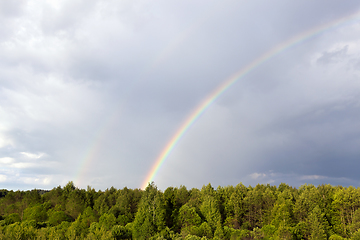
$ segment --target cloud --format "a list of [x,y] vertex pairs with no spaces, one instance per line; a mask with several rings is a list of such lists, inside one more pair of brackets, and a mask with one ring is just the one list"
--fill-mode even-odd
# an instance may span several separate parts
[[324,52],[320,58],[318,58],[317,62],[327,64],[333,62],[338,61],[342,59],[345,54],[346,56],[348,49],[348,44],[341,49],[338,50],[334,50],[330,52]]
[[25,152],[21,152],[21,154],[22,154],[29,158],[33,159],[37,159],[42,157],[46,154],[44,153],[39,153],[37,154]]
[[25,183],[25,184],[34,185],[34,184],[36,185],[38,184],[46,186],[52,183],[51,178],[50,176],[43,176],[45,177],[38,178],[30,177],[26,177],[19,180]]
[[9,157],[2,157],[4,158],[0,158],[0,163],[5,164],[10,164],[14,162],[14,159]]
[[[294,181],[287,177],[287,173],[291,172],[306,176],[330,176],[322,179],[306,179],[333,183],[339,182],[343,184],[358,183],[355,172],[347,168],[339,167],[340,162],[351,165],[360,153],[354,147],[359,141],[359,126],[357,122],[359,103],[359,86],[357,69],[351,67],[359,52],[352,48],[354,41],[341,42],[337,39],[330,40],[334,35],[330,34],[321,40],[327,43],[316,49],[303,52],[296,52],[296,61],[287,55],[273,59],[251,73],[226,93],[228,100],[219,99],[202,117],[191,130],[193,135],[184,141],[188,141],[188,146],[184,147],[179,142],[179,157],[175,159],[170,158],[168,162],[177,161],[186,166],[195,166],[195,170],[189,175],[200,175],[202,180],[211,174],[214,182],[220,182],[224,185],[224,176],[231,175],[238,175],[237,181],[257,182],[246,177],[249,171],[257,173],[271,169],[279,173],[285,173],[276,179],[261,179],[261,182],[281,183],[281,178],[297,185],[304,182],[299,180]],[[330,57],[335,60],[314,64],[314,56],[318,56],[319,50],[323,53],[335,53]],[[167,171],[175,171],[179,166],[173,167],[169,166]],[[352,32],[357,26],[352,25],[347,31]],[[221,111],[216,107],[221,104],[226,111]],[[205,166],[201,161],[197,159],[207,159]],[[254,174],[250,178],[259,177],[263,175]],[[224,117],[227,121],[219,121],[220,116]],[[293,65],[288,65],[285,61],[291,60]],[[169,174],[163,180],[165,186]],[[195,133],[197,127],[204,129]],[[344,179],[351,171],[351,177]],[[229,177],[229,181],[236,182]],[[196,156],[194,149],[198,151]],[[282,68],[278,67],[283,64]]]
[[7,176],[5,175],[0,174],[0,182],[6,182],[7,178]]
[[[292,37],[351,14],[360,7],[356,1],[341,3],[335,1],[305,2],[276,1],[269,3],[252,2],[178,1],[170,3],[166,1],[152,2],[78,0],[74,1],[23,1],[16,4],[0,2],[0,51],[0,163],[3,167],[0,172],[8,188],[53,187],[74,179],[82,188],[91,183],[95,188],[122,187],[139,187],[165,145],[187,117],[205,97],[224,81],[265,52]],[[356,175],[359,137],[359,57],[360,51],[358,37],[359,24],[354,21],[347,21],[286,49],[257,67],[237,82],[214,102],[188,130],[172,151],[154,180],[162,188],[172,185],[200,186],[209,182],[223,185],[247,183],[288,181],[297,184],[307,181],[351,184],[359,181]],[[325,176],[318,179],[305,176]]]
[[266,174],[264,173],[253,173],[249,175],[252,177],[250,178],[257,179],[266,177]]
[[299,179],[304,180],[308,180],[312,181],[311,180],[326,179],[328,177],[316,175],[305,175],[307,176],[303,176]]

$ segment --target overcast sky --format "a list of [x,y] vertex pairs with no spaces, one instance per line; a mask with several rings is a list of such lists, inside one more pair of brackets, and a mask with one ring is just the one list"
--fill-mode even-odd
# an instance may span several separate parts
[[[297,44],[290,45],[239,79],[213,103],[187,131],[174,148],[153,180],[163,190],[170,186],[201,187],[209,182],[215,187],[242,184],[254,186],[258,183],[277,185],[283,182],[296,187],[306,183],[360,186],[360,17],[360,1],[305,0],[243,1],[201,1],[67,0],[24,0],[14,1],[0,0],[0,188],[25,190],[35,188],[50,189],[74,180],[76,186],[84,189],[88,185],[96,189],[117,188],[140,188],[158,156],[182,124],[204,99],[226,80],[268,51],[297,36]],[[306,33],[322,26],[326,28],[308,38],[302,38]]]

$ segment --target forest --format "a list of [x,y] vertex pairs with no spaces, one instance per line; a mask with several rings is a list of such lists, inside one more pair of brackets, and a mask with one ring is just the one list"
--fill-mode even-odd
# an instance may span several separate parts
[[112,187],[104,191],[92,189],[89,185],[86,190],[77,188],[72,181],[63,187],[59,186],[49,191],[42,190],[18,191],[0,190],[0,239],[332,239],[360,239],[360,188],[325,185],[316,186],[307,184],[296,188],[283,183],[278,186],[260,184],[246,187],[241,183],[235,186],[217,187],[216,189],[209,184],[199,188],[188,189],[184,186],[176,187],[169,187],[164,191],[159,190],[153,182],[148,184],[145,190],[124,188],[118,189]]

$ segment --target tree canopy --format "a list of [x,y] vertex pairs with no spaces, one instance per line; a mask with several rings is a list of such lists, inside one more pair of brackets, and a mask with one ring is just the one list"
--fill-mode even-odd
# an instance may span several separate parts
[[154,183],[149,183],[145,190],[124,188],[118,189],[112,187],[103,191],[97,191],[88,186],[87,190],[78,188],[70,181],[65,187],[59,186],[49,191],[40,190],[22,191],[1,190],[0,199],[0,239],[360,239],[360,188],[325,185],[303,185],[297,189],[286,184],[275,186],[260,184],[254,187],[239,185],[214,188],[211,184],[205,185],[200,189],[188,189],[184,186],[167,188],[163,193]]

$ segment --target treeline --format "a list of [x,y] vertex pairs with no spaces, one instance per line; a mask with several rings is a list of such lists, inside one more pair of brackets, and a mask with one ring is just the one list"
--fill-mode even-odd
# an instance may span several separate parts
[[104,191],[96,191],[89,186],[86,190],[75,187],[72,181],[65,186],[55,188],[50,191],[15,191],[0,190],[0,239],[333,239],[360,239],[360,188],[323,185],[316,187],[312,185],[304,185],[297,189],[286,184],[280,184],[279,186],[261,185],[247,187],[241,184],[214,189],[210,184],[199,189],[194,188],[189,190],[184,186],[178,188],[170,187],[163,192],[158,189],[154,183],[149,184],[145,190],[124,188],[119,190],[112,187]]

